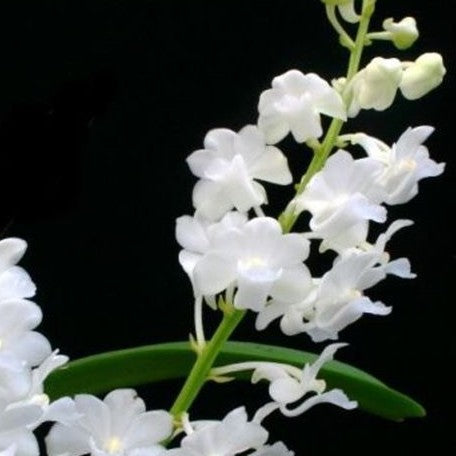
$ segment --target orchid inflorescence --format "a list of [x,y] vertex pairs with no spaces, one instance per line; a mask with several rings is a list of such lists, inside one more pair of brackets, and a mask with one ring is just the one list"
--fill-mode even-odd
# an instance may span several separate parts
[[[46,337],[34,331],[43,316],[39,307],[31,301],[36,288],[28,274],[16,265],[26,250],[26,242],[15,238],[0,240],[0,456],[30,456],[40,454],[33,431],[45,421],[55,422],[45,441],[49,456],[110,455],[143,456],[229,456],[247,452],[253,456],[277,456],[294,455],[282,442],[268,443],[269,434],[262,422],[276,410],[288,417],[301,414],[318,403],[330,403],[349,410],[358,405],[339,388],[330,388],[319,376],[320,369],[345,343],[329,343],[315,361],[299,367],[284,363],[253,360],[214,367],[215,357],[247,311],[256,313],[255,329],[263,331],[277,319],[284,335],[306,334],[313,342],[336,341],[343,330],[365,314],[388,315],[392,308],[369,298],[366,292],[389,275],[410,279],[415,277],[407,258],[391,259],[386,246],[393,235],[414,222],[402,219],[394,221],[374,240],[370,232],[370,221],[381,225],[387,222],[387,206],[406,203],[416,196],[420,179],[441,175],[445,166],[432,160],[424,143],[434,130],[428,126],[408,127],[391,146],[363,132],[340,134],[347,120],[370,108],[380,112],[392,106],[399,90],[408,101],[422,97],[441,83],[446,70],[438,53],[425,53],[411,63],[394,58],[376,57],[360,69],[363,48],[377,40],[389,40],[398,50],[410,47],[419,36],[415,20],[409,16],[396,23],[392,18],[385,19],[382,32],[368,32],[376,0],[363,0],[360,11],[355,0],[323,0],[329,21],[350,53],[347,75],[328,82],[316,74],[292,69],[273,79],[272,86],[259,96],[257,124],[248,125],[237,132],[222,127],[208,132],[202,147],[186,159],[191,171],[198,179],[193,190],[194,214],[177,218],[176,237],[182,248],[178,260],[191,281],[194,295],[195,332],[190,341],[198,359],[171,411],[146,411],[145,404],[132,389],[116,389],[102,400],[87,393],[51,401],[43,386],[47,376],[69,360],[52,349]],[[242,371],[251,372],[251,382],[267,381],[270,398],[249,418],[244,406],[238,405],[221,420],[193,420],[187,411],[206,380],[229,381]],[[284,186],[294,184],[286,156],[276,144],[289,135],[313,152],[309,167],[295,187],[296,194],[277,219],[263,213],[268,200],[264,182]],[[311,243],[318,242],[320,252],[333,251],[332,266],[320,277],[314,277],[308,262]],[[204,312],[208,307],[224,316],[214,336],[208,340],[204,328]],[[307,232],[290,232],[303,211],[310,215]],[[355,39],[345,29],[346,23],[359,26]],[[321,116],[333,118],[325,135]]]

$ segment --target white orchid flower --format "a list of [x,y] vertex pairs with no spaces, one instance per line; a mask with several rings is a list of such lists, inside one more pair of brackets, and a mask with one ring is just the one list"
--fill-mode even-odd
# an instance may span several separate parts
[[[188,429],[189,433],[183,438],[180,448],[169,450],[166,456],[233,456],[252,449],[263,449],[268,437],[268,432],[264,427],[255,422],[249,421],[244,407],[240,407],[227,414],[222,421],[217,421],[207,422],[196,427],[196,430]],[[278,452],[271,455],[285,455],[288,453]],[[264,455],[260,451],[259,455]]]
[[320,118],[321,114],[340,119],[346,120],[346,113],[343,101],[339,93],[324,80],[314,73],[304,74],[297,70],[291,70],[274,78],[272,82],[272,88],[265,91],[261,94],[258,107],[259,115],[258,123],[259,127],[265,134],[266,140],[270,145],[281,141],[290,131],[296,141],[301,143],[311,139],[319,138],[323,132]]
[[206,136],[204,142],[204,149],[195,151],[187,158],[187,162],[192,172],[200,179],[194,187],[193,196],[193,202],[198,214],[212,221],[216,221],[233,208],[241,212],[246,212],[252,208],[256,208],[267,202],[266,192],[263,186],[255,180],[260,180],[286,186],[292,182],[292,178],[286,158],[278,148],[266,145],[263,133],[256,126],[250,125],[245,127],[237,133],[227,129],[219,129],[211,130]]
[[373,192],[372,185],[383,170],[382,164],[375,160],[368,158],[355,160],[349,153],[339,150],[327,160],[322,170],[314,175],[306,187],[304,192],[295,199],[297,212],[308,210],[312,215],[309,225],[312,231],[309,237],[324,239],[326,247],[332,244],[346,248],[353,247],[366,240],[368,229],[368,221],[371,220],[382,223],[386,220],[386,209],[379,204],[378,195]]
[[376,57],[363,69],[355,75],[349,86],[349,92],[351,101],[348,112],[349,117],[356,117],[361,109],[374,109],[378,111],[383,111],[391,106],[395,98],[398,89],[402,80],[403,71],[401,62],[395,58],[384,59],[380,57]]
[[390,205],[402,204],[409,201],[418,194],[418,183],[421,179],[438,176],[444,172],[445,163],[437,163],[430,158],[428,149],[423,144],[435,129],[429,126],[422,126],[414,128],[408,128],[391,148],[381,141],[364,134],[353,135],[352,142],[361,145],[370,157],[382,163],[384,167],[376,182],[378,189],[382,189],[383,195],[378,197]]
[[234,306],[239,309],[248,309],[259,311],[264,307],[268,296],[288,298],[301,296],[303,288],[302,284],[310,282],[310,275],[303,262],[309,254],[309,242],[300,235],[296,234],[283,234],[279,223],[274,219],[266,217],[260,217],[251,220],[238,229],[229,229],[219,234],[211,249],[197,264],[194,271],[195,286],[201,295],[213,295],[221,292],[233,284],[238,288],[234,300]]
[[135,390],[121,389],[109,393],[103,401],[93,396],[84,394],[77,395],[74,400],[75,408],[80,415],[78,419],[54,425],[46,439],[47,451],[50,456],[55,456],[65,454],[73,456],[81,456],[88,453],[94,456],[134,456],[138,450],[143,455],[158,454],[163,448],[159,443],[169,437],[172,431],[172,417],[167,411],[154,411],[146,412],[144,403],[136,394]]

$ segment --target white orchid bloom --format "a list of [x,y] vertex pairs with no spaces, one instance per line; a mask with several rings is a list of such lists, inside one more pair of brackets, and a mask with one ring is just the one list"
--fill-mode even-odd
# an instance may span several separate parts
[[310,274],[303,262],[309,254],[309,242],[300,235],[294,233],[290,234],[283,234],[279,223],[274,219],[266,217],[260,217],[249,221],[240,228],[227,230],[219,234],[210,251],[195,265],[194,278],[196,288],[201,295],[214,295],[221,292],[230,286],[235,285],[237,290],[234,300],[234,306],[239,309],[248,309],[259,311],[264,308],[268,296],[279,297],[286,299],[297,298],[303,294],[303,284],[310,283]]
[[136,394],[135,390],[121,389],[109,393],[103,401],[91,395],[82,394],[75,397],[74,402],[76,410],[79,414],[79,418],[70,422],[65,422],[54,425],[46,439],[47,451],[50,456],[55,456],[65,454],[72,456],[81,456],[88,453],[94,456],[133,456],[137,453],[146,455],[155,454],[164,448],[159,443],[172,434],[172,417],[167,411],[154,411],[146,412],[144,403]]
[[400,86],[401,91],[404,97],[410,100],[414,100],[422,97],[441,84],[446,73],[446,69],[444,65],[442,56],[437,53],[425,53],[419,57],[416,61],[407,67],[404,72]]
[[401,62],[395,58],[384,59],[380,57],[376,57],[363,69],[355,75],[348,88],[351,99],[348,114],[351,117],[356,117],[361,109],[374,109],[378,111],[383,111],[391,106],[395,98],[397,91],[402,80],[403,71]]
[[309,237],[324,239],[323,248],[334,246],[347,248],[355,246],[365,241],[368,230],[368,221],[371,220],[382,223],[386,220],[386,209],[379,204],[377,193],[373,193],[373,185],[383,169],[382,164],[370,158],[356,160],[347,152],[339,150],[327,160],[322,170],[313,176],[303,193],[295,199],[297,212],[305,210],[311,212],[310,227],[313,233]]
[[376,252],[359,252],[355,249],[351,249],[345,254],[336,260],[331,270],[318,280],[318,287],[315,293],[313,302],[306,301],[291,307],[281,320],[281,329],[285,334],[290,335],[305,332],[317,343],[327,339],[337,339],[340,331],[357,320],[365,313],[376,315],[386,315],[391,312],[391,308],[378,301],[374,302],[364,295],[363,291],[374,286],[386,277],[388,269],[378,264],[380,255]]
[[[313,279],[313,283],[305,299],[299,303],[276,299],[272,299],[263,310],[257,315],[256,326],[257,330],[264,330],[274,319],[281,318],[281,328],[285,334],[292,335],[307,332],[315,342],[327,339],[336,339],[339,331],[356,320],[364,313],[371,313],[377,315],[385,315],[391,312],[389,308],[378,302],[373,303],[367,298],[363,296],[361,292],[373,286],[390,274],[406,279],[413,279],[417,275],[411,272],[410,261],[406,258],[400,258],[392,260],[386,249],[386,244],[396,232],[405,227],[413,224],[412,220],[395,220],[384,233],[380,234],[374,244],[366,242],[355,248],[342,249],[335,261],[332,269],[325,274],[322,279]],[[349,271],[343,268],[352,268],[352,277]]]
[[42,319],[42,313],[40,308],[32,302],[20,299],[7,299],[0,302],[0,353],[11,353],[19,359],[25,361],[28,366],[35,366],[41,363],[51,352],[51,347],[49,341],[40,333],[33,331],[40,323]]
[[193,202],[198,214],[208,219],[215,221],[234,208],[242,212],[246,212],[267,202],[266,192],[263,186],[255,180],[260,180],[281,185],[287,185],[293,182],[286,158],[278,148],[266,145],[263,133],[256,126],[250,125],[242,129],[237,133],[227,129],[219,129],[211,130],[206,136],[204,142],[204,149],[195,151],[187,158],[187,162],[193,174],[200,178],[194,188],[193,195]]
[[[169,450],[166,455],[173,456],[233,456],[251,449],[262,449],[268,437],[268,433],[266,429],[256,422],[249,421],[244,407],[240,407],[227,414],[222,421],[207,422],[196,427],[196,430],[188,429],[188,435],[183,438],[180,448]],[[285,455],[288,453],[282,453],[278,452],[271,455]]]
[[25,253],[27,246],[26,242],[21,239],[15,238],[8,238],[0,241],[0,301],[9,299],[20,298],[29,298],[35,296],[36,288],[30,277],[25,270],[20,267],[16,266]]
[[[302,369],[286,364],[263,362],[249,362],[236,364],[215,369],[219,373],[227,374],[232,372],[250,369],[254,369],[251,382],[255,383],[261,380],[266,380],[270,383],[269,388],[269,393],[273,401],[260,408],[255,415],[254,421],[261,422],[270,414],[277,409],[283,414],[290,417],[300,415],[315,405],[322,403],[330,403],[348,410],[357,407],[357,402],[349,400],[347,396],[339,389],[334,389],[327,391],[326,382],[317,378],[319,371],[325,363],[333,359],[335,352],[347,344],[332,344],[324,349],[319,358],[312,364],[306,364]],[[309,397],[310,392],[314,394]]]
[[300,143],[320,137],[323,132],[320,118],[321,114],[340,119],[346,120],[346,113],[343,101],[339,93],[324,80],[316,74],[310,73],[306,75],[297,70],[291,70],[273,79],[272,88],[265,91],[261,94],[258,107],[259,114],[258,127],[264,132],[267,143],[274,144],[282,140],[290,131],[295,140]]
[[406,17],[398,22],[394,22],[394,18],[388,18],[384,20],[383,25],[384,30],[387,32],[389,37],[396,47],[397,48],[402,50],[411,47],[416,40],[417,40],[419,36],[419,32],[417,28],[416,20],[412,17]]
[[383,201],[390,205],[402,204],[408,202],[418,194],[418,182],[424,178],[438,176],[444,172],[445,163],[437,163],[429,157],[429,151],[423,144],[435,129],[429,126],[421,126],[414,128],[408,128],[391,148],[382,142],[364,134],[353,135],[352,142],[362,146],[368,155],[384,165],[383,171],[377,179],[377,187],[383,189]]

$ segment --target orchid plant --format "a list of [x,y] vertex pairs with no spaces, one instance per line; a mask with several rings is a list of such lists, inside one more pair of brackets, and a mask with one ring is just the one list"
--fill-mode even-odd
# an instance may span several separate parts
[[[194,306],[194,332],[189,342],[168,343],[98,355],[69,363],[36,329],[42,318],[41,310],[32,300],[36,287],[27,272],[17,265],[26,250],[25,241],[15,238],[0,240],[0,456],[38,456],[39,446],[33,431],[45,422],[53,422],[45,443],[49,456],[109,456],[233,456],[240,453],[255,456],[283,456],[295,454],[281,442],[274,442],[264,424],[269,415],[277,412],[295,418],[317,404],[330,403],[347,410],[358,407],[391,419],[423,415],[422,406],[358,370],[331,360],[344,344],[338,341],[343,330],[366,314],[388,315],[392,308],[369,297],[367,291],[391,274],[408,280],[416,277],[407,258],[390,259],[387,242],[400,230],[414,223],[410,220],[395,220],[374,240],[369,226],[388,222],[387,206],[406,203],[416,196],[420,179],[441,175],[445,165],[432,160],[424,143],[434,130],[428,126],[408,127],[391,146],[365,132],[350,132],[348,121],[368,110],[384,111],[392,105],[399,91],[408,101],[418,99],[440,85],[446,71],[440,54],[425,53],[412,62],[378,56],[362,64],[363,49],[379,40],[386,40],[399,50],[411,47],[419,35],[415,19],[409,16],[399,21],[387,17],[380,32],[369,30],[376,0],[322,0],[329,22],[349,54],[347,73],[328,82],[316,74],[292,69],[272,79],[272,85],[259,96],[257,122],[236,132],[225,128],[212,129],[204,139],[203,148],[190,154],[186,163],[197,179],[192,196],[195,213],[177,218],[175,234],[180,245],[179,262],[192,283]],[[252,383],[267,381],[270,395],[258,410],[248,411],[239,403],[221,419],[194,416],[190,408],[207,381],[234,381],[241,372],[248,373]],[[277,321],[285,336],[303,334],[315,342],[329,342],[318,356],[285,348],[228,341],[247,311],[256,315],[255,330],[262,331]],[[146,382],[186,376],[183,386],[171,409],[148,411],[132,387]],[[311,152],[310,165],[296,183],[279,143],[288,135]],[[295,195],[277,218],[265,213],[268,200],[265,183],[295,187]],[[313,275],[309,254],[312,243],[318,243],[319,251],[332,251],[332,265],[320,278]],[[221,317],[217,331],[208,336],[203,325],[208,313]],[[291,232],[302,213],[309,213],[308,230]],[[128,369],[128,379],[112,373]],[[92,393],[108,393],[102,401]],[[322,118],[331,118],[326,129]]]

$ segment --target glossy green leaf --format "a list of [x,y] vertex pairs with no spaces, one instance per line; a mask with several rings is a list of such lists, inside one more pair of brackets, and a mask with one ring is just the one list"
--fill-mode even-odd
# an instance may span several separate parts
[[[54,372],[46,381],[45,390],[52,399],[79,393],[88,393],[97,394],[104,393],[116,388],[137,386],[170,379],[185,378],[194,363],[195,357],[188,342],[173,342],[153,345],[100,354],[77,360]],[[337,361],[328,362],[321,370],[319,377],[326,380],[330,388],[337,387],[343,389],[350,398],[358,401],[360,409],[388,419],[399,420],[411,417],[422,417],[426,414],[422,406],[407,396],[390,388],[374,377],[358,369]],[[316,359],[317,355],[310,353],[281,347],[242,342],[227,342],[219,354],[215,365],[220,366],[231,363],[255,360],[287,363],[300,367]],[[250,377],[244,374],[237,377],[247,379]]]

